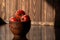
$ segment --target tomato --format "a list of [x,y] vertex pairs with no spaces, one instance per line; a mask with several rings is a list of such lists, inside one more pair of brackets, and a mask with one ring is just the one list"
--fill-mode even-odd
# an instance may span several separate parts
[[21,22],[28,22],[30,19],[31,18],[27,15],[23,15],[21,18]]
[[22,10],[17,10],[17,12],[15,14],[16,17],[19,18],[24,15],[25,15],[25,12]]
[[12,22],[17,22],[17,19],[14,17],[12,17],[8,20]]

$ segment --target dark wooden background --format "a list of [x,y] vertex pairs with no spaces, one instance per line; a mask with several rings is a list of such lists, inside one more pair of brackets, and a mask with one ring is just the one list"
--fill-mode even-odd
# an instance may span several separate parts
[[[47,0],[0,0],[0,17],[5,21],[8,23],[9,22],[9,18],[14,15],[14,12],[15,14],[16,10],[21,9],[25,11],[27,15],[28,14],[30,16],[31,20],[31,28],[28,34],[27,33],[27,38],[30,40],[55,40],[55,36],[54,25],[55,13],[55,9],[52,8],[46,1]],[[12,40],[13,36],[13,35],[10,30],[9,27],[9,25],[5,25],[5,26],[0,27],[0,40]]]

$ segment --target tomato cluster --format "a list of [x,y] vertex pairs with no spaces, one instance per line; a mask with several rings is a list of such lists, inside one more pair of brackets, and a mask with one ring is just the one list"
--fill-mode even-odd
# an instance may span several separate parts
[[23,10],[17,10],[15,14],[15,17],[11,17],[9,20],[12,22],[26,22],[30,21],[30,18],[28,14],[27,16]]

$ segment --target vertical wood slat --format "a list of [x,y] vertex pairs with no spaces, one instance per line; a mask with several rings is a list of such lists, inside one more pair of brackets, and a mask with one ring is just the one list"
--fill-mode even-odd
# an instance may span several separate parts
[[[42,22],[46,22],[46,2],[42,1]],[[44,20],[43,21],[43,19],[44,19]]]
[[10,0],[10,5],[9,3],[10,7],[9,5],[10,9],[8,10],[10,10],[9,14],[10,12],[10,17],[14,15],[16,11],[16,0]]
[[33,0],[33,7],[32,11],[33,9],[34,20],[38,22],[41,20],[39,20],[40,14],[40,3],[41,5],[40,1],[42,0],[37,0],[39,1],[35,0],[36,1]]
[[6,0],[6,20],[10,19],[9,18],[9,0]]
[[26,0],[25,3],[25,10],[26,14],[30,15],[29,14],[29,5],[30,7],[29,2],[30,4],[29,0]]
[[29,6],[30,5],[29,11],[29,15],[32,15],[30,17],[33,22],[32,16],[33,18],[32,13],[31,3],[32,5],[31,0],[29,0],[30,2]]
[[2,0],[0,0],[0,18],[2,15],[1,8]]
[[26,11],[25,10],[25,0],[21,0],[22,4],[21,2],[22,6],[22,10]]
[[21,7],[22,3],[21,5],[21,0],[18,0],[18,9],[22,9],[22,5]]
[[4,7],[5,9],[5,4],[4,0],[2,0],[1,9],[1,13],[2,11],[1,15],[2,13],[1,18],[4,19],[5,14]]
[[29,15],[31,15],[31,20],[34,21],[40,21],[39,17],[40,19],[40,10],[41,12],[40,7],[41,2],[40,4],[41,0],[36,1],[38,0],[33,1],[35,0],[30,0],[30,9],[29,7],[30,11],[29,9]]

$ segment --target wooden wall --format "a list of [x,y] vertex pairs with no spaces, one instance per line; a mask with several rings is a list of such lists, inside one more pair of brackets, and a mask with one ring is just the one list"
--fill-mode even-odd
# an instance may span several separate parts
[[[31,23],[31,27],[30,31],[27,35],[28,39],[31,40],[55,40],[55,35],[54,31],[55,33],[54,28],[54,22],[55,14],[55,10],[45,1],[47,0],[0,0],[0,17],[6,21],[8,24],[9,18],[9,17],[13,16],[16,11],[16,10],[21,9],[25,11],[27,15],[28,14],[30,17],[32,22]],[[13,36],[13,35],[9,29],[9,25],[7,25],[0,28],[0,40],[12,40]]]

